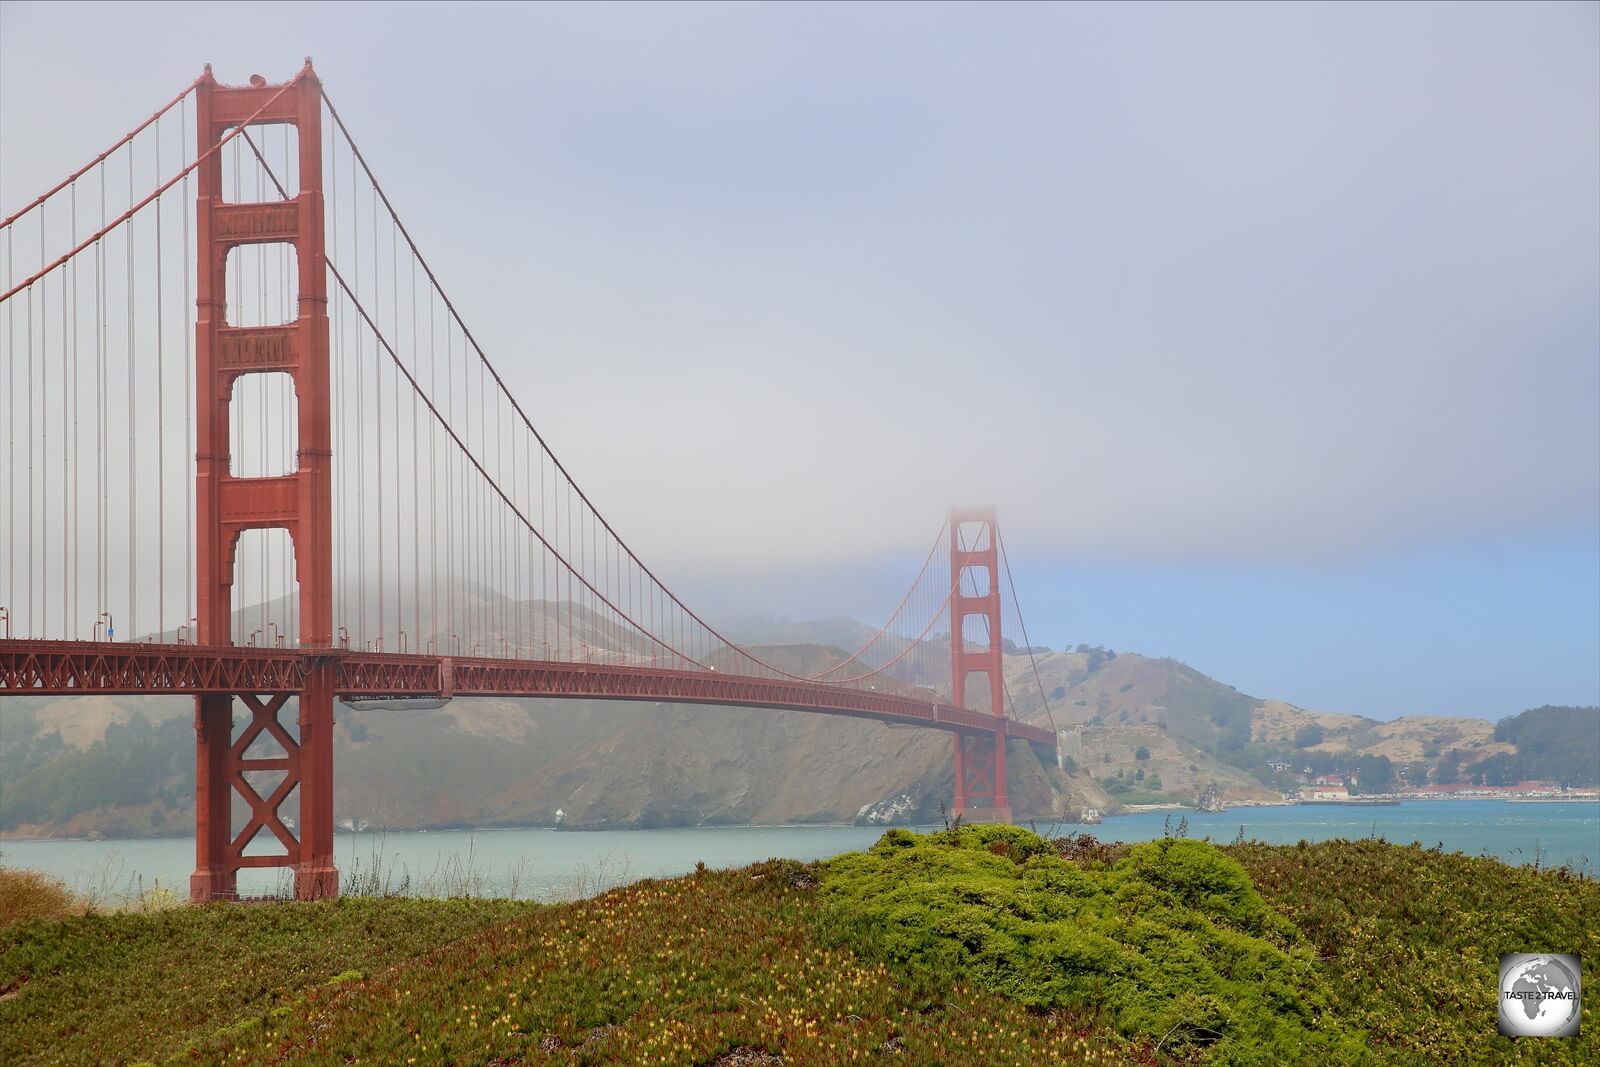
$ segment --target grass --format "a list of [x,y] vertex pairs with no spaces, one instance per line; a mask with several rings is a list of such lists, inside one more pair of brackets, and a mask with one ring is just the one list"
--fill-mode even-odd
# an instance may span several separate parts
[[1600,888],[1590,879],[1373,841],[1278,846],[1171,841],[1123,847],[1078,837],[1047,845],[1022,830],[971,829],[924,837],[891,832],[873,851],[810,866],[784,861],[630,885],[560,906],[474,900],[351,899],[313,904],[185,907],[144,914],[83,914],[0,927],[0,1063],[82,1063],[677,1064],[848,1064],[1220,1063],[1276,1047],[1280,1062],[1407,1064],[1575,1063],[1600,1061],[1600,1025],[1589,996],[1583,1038],[1512,1042],[1494,1036],[1494,986],[1499,952],[1546,949],[1600,958]]
[[541,909],[459,941],[352,987],[314,991],[283,1017],[269,1017],[248,1032],[218,1035],[201,1058],[244,1063],[427,1063],[704,1064],[781,1054],[790,1063],[857,1063],[900,1049],[906,1062],[961,1065],[1026,1064],[1103,1056],[1116,1062],[1139,1054],[1141,1048],[1103,1027],[1094,1012],[1038,1014],[1007,998],[960,981],[906,970],[833,943],[817,914],[817,869],[782,860],[740,870],[698,873],[672,881],[645,881],[570,905]]
[[35,871],[0,868],[0,929],[15,923],[36,919],[60,919],[82,910],[79,903],[61,882]]
[[351,898],[317,905],[215,905],[144,912],[91,912],[56,921],[32,920],[0,928],[0,1064],[122,1063],[166,1060],[233,1027],[279,1011],[339,976],[382,972],[446,943],[523,914],[536,905],[491,901],[371,900]]
[[1585,991],[1579,1039],[1513,1040],[1495,1033],[1498,957],[1505,952],[1576,952],[1591,968],[1600,958],[1600,884],[1562,868],[1547,870],[1370,839],[1284,846],[1244,843],[1228,847],[1275,909],[1294,924],[1317,952],[1338,1017],[1363,1031],[1385,1061],[1412,1063],[1502,1064],[1600,1063],[1600,994]]

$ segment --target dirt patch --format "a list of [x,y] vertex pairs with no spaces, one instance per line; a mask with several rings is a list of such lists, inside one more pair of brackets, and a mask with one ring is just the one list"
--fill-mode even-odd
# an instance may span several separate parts
[[740,1046],[709,1063],[709,1067],[772,1067],[785,1063],[782,1056],[768,1051],[747,1046]]

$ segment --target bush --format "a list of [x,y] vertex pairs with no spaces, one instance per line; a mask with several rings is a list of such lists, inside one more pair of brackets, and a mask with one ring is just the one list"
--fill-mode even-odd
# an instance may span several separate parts
[[36,871],[0,868],[0,927],[33,919],[57,919],[81,912],[82,907],[62,883]]
[[1144,761],[1150,759],[1150,754],[1149,749],[1145,746],[1141,745],[1136,749],[1135,756],[1135,760]]
[[1310,748],[1322,743],[1325,739],[1325,732],[1322,726],[1315,723],[1308,723],[1297,730],[1294,736],[1294,746],[1298,749]]
[[859,947],[937,974],[964,976],[1035,1008],[1099,1008],[1125,1032],[1163,1040],[1166,1048],[1210,1046],[1206,1060],[1218,1063],[1272,1063],[1357,1059],[1357,1045],[1321,1016],[1327,1005],[1310,951],[1297,946],[1294,927],[1268,909],[1241,866],[1205,841],[1166,840],[1135,846],[1110,869],[1081,869],[1036,835],[1012,826],[973,826],[926,836],[892,830],[869,852],[844,855],[826,864],[822,887],[827,920]]

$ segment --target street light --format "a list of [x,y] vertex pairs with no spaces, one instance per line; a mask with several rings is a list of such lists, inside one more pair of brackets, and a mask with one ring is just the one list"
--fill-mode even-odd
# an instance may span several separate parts
[[0,606],[0,617],[3,617],[5,639],[10,640],[10,617],[8,608],[4,606]]
[[247,647],[257,647],[257,636],[263,634],[263,629],[257,628],[251,632],[247,640]]

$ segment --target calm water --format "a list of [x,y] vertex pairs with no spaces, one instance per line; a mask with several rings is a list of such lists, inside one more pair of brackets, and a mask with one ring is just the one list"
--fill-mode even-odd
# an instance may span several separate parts
[[[344,834],[336,837],[337,862],[345,878],[378,867],[394,887],[408,875],[412,892],[473,891],[549,899],[578,895],[625,881],[686,873],[700,860],[713,867],[736,866],[776,856],[809,860],[867,847],[881,835],[882,829],[835,826],[809,827],[742,827],[568,833],[542,829]],[[1421,801],[1374,808],[1310,807],[1243,808],[1218,814],[1172,811],[1171,824],[1186,816],[1191,836],[1227,842],[1243,830],[1247,837],[1275,843],[1380,835],[1395,843],[1420,843],[1521,864],[1534,862],[1536,848],[1546,865],[1567,863],[1593,871],[1600,862],[1600,803],[1517,804],[1487,801]],[[81,891],[115,899],[158,884],[186,894],[194,847],[188,838],[117,841],[22,841],[0,843],[0,862],[45,870]],[[1162,837],[1168,812],[1113,817],[1091,831],[1102,838],[1136,841]],[[279,871],[242,871],[240,891],[259,894],[279,890]]]

